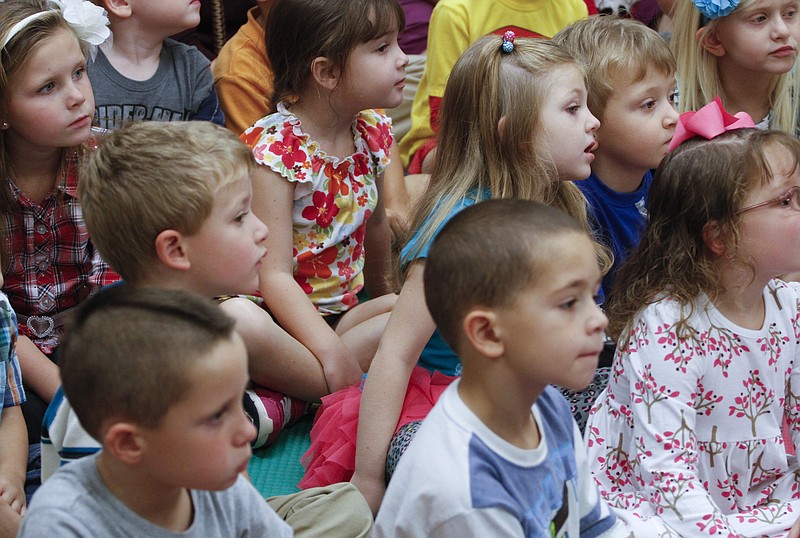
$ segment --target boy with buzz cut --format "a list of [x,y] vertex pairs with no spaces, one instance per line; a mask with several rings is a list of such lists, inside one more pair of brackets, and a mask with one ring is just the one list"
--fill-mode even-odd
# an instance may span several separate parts
[[242,474],[247,466],[255,430],[243,411],[241,395],[247,382],[247,357],[243,342],[234,329],[234,322],[208,300],[188,292],[122,285],[109,288],[85,303],[61,348],[63,389],[85,429],[102,444],[103,450],[64,467],[38,490],[24,519],[19,536],[150,537],[189,536],[205,537],[258,536],[291,537],[293,531],[267,504]]
[[[268,229],[251,211],[252,179],[256,164],[249,149],[226,128],[209,122],[138,122],[107,134],[82,167],[80,191],[82,208],[89,232],[104,259],[119,271],[127,287],[150,286],[164,290],[181,290],[198,293],[218,309],[212,298],[226,294],[256,292],[259,274]],[[357,489],[350,484],[335,484],[329,488],[309,489],[304,500],[291,495],[269,499],[280,514],[287,514],[287,521],[300,536],[368,536],[371,526],[371,512]],[[102,440],[94,438],[60,388],[45,415],[42,438],[42,480],[47,480],[61,466],[99,450]],[[306,403],[276,391],[261,390],[259,395],[243,387],[239,397],[257,430],[251,444],[275,435],[305,412]],[[276,335],[269,365],[247,360],[249,375],[256,382],[289,383],[296,374],[293,367],[302,356],[295,352],[285,332],[265,325],[261,330]],[[174,352],[173,346],[164,349],[166,354]],[[187,452],[198,451],[187,445]]]
[[[607,321],[593,299],[601,278],[593,242],[577,223],[558,210],[532,201],[500,199],[483,202],[460,212],[443,229],[431,246],[424,273],[426,303],[440,333],[462,359],[463,375],[446,389],[420,428],[394,473],[376,519],[375,537],[468,537],[619,536],[627,533],[601,499],[589,470],[581,436],[565,400],[551,382],[579,391],[593,378]],[[511,235],[521,239],[509,243]]]
[[196,26],[200,23],[200,1],[140,0],[91,0],[107,10],[114,43],[101,46],[94,57],[88,62],[87,70],[95,96],[95,119],[103,129],[116,129],[132,121],[161,121],[208,120],[221,125],[225,120],[216,95],[209,60],[195,47],[173,40],[168,37]]
[[601,123],[595,134],[598,143],[590,177],[576,183],[588,200],[591,218],[599,240],[612,250],[615,262],[603,279],[602,295],[609,296],[618,267],[637,244],[647,219],[647,196],[652,180],[652,169],[656,168],[665,155],[679,116],[676,109],[677,87],[675,78],[676,61],[666,41],[655,31],[632,19],[621,19],[615,16],[597,16],[577,21],[559,32],[553,40],[573,53],[585,66],[587,73],[588,107]]

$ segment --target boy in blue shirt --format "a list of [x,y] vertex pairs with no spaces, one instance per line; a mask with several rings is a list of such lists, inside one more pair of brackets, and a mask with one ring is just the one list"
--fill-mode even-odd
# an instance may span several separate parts
[[658,33],[637,21],[609,16],[599,16],[577,21],[556,34],[554,41],[571,51],[586,67],[589,110],[602,122],[595,134],[598,144],[590,178],[575,182],[589,201],[589,212],[599,241],[609,247],[614,256],[614,264],[603,279],[601,294],[607,297],[611,291],[616,271],[631,249],[637,245],[647,217],[647,196],[652,178],[651,169],[655,169],[666,154],[678,117],[676,107],[677,87],[675,79],[676,61],[668,45]]

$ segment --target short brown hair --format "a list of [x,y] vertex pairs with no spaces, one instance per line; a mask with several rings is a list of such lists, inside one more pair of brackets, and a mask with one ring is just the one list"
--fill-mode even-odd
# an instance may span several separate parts
[[553,40],[570,51],[586,67],[587,75],[588,105],[594,115],[601,118],[607,103],[615,88],[612,84],[624,81],[633,83],[641,81],[650,73],[660,73],[669,76],[675,74],[677,67],[675,58],[666,41],[656,31],[633,19],[624,19],[611,15],[598,15],[579,20],[564,28],[554,36]]
[[356,45],[373,40],[393,30],[402,31],[405,24],[405,15],[397,0],[282,0],[271,6],[266,26],[266,49],[274,77],[273,109],[279,101],[295,99],[310,80],[312,61],[318,57],[326,57],[331,63],[333,68],[343,72],[351,51]]
[[550,261],[549,257],[541,255],[547,242],[560,234],[575,233],[589,237],[580,224],[559,209],[535,201],[516,199],[493,199],[478,203],[461,211],[448,222],[433,242],[424,265],[424,281],[426,304],[442,336],[457,353],[462,343],[461,323],[469,310],[477,306],[490,307],[501,307],[513,301],[519,291],[535,282],[542,266]]
[[79,191],[84,217],[91,237],[104,259],[128,282],[141,281],[156,259],[155,238],[164,230],[173,229],[187,235],[195,234],[212,211],[216,191],[239,179],[243,173],[252,173],[256,165],[249,149],[235,136],[223,127],[208,122],[190,121],[186,122],[144,122],[134,123],[109,134],[101,141],[99,148],[90,154],[82,170]]
[[186,291],[158,289],[120,284],[102,291],[85,302],[77,313],[74,323],[60,349],[63,390],[86,431],[96,439],[101,440],[103,423],[111,418],[123,418],[148,428],[157,428],[172,405],[181,400],[189,389],[188,373],[192,366],[203,360],[217,343],[233,338],[234,322],[212,301]]

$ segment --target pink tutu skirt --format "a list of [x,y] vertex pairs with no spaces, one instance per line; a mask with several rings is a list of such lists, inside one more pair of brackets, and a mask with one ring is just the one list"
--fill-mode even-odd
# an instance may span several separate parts
[[[341,390],[322,398],[322,404],[316,415],[311,432],[311,446],[301,459],[306,471],[298,486],[303,489],[350,481],[355,468],[355,454],[358,420],[362,392],[360,386],[355,385]],[[412,372],[399,419],[394,432],[410,422],[424,419],[430,411],[442,393],[456,377],[436,372],[432,373],[417,365]]]

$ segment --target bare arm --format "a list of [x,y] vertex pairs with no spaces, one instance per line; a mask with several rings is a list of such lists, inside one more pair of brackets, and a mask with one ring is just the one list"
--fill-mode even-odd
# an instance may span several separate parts
[[391,150],[392,160],[385,170],[383,190],[380,194],[379,199],[384,198],[387,217],[393,236],[400,238],[407,228],[410,209],[410,198],[406,188],[403,168],[399,150],[396,140],[392,145]]
[[28,337],[20,335],[16,344],[16,348],[22,376],[26,386],[44,400],[50,402],[60,384],[60,377],[59,368],[45,355],[40,350]]
[[20,516],[25,513],[25,498],[24,487],[27,466],[28,444],[27,432],[22,412],[19,406],[4,407],[0,421],[0,499],[8,505]]
[[366,228],[364,249],[365,261],[364,273],[366,290],[371,299],[392,292],[388,281],[391,262],[391,232],[383,200],[384,188],[384,175],[380,174],[376,180],[376,184],[378,191],[378,197],[375,209],[367,222]]
[[253,212],[270,228],[266,244],[268,249],[260,275],[260,286],[263,297],[271,312],[286,331],[310,350],[322,365],[329,389],[333,391],[358,382],[362,372],[355,359],[340,338],[322,318],[305,293],[293,278],[293,255],[292,212],[294,185],[265,167],[260,167],[253,177]]
[[423,274],[424,262],[417,262],[411,269],[394,308],[365,382],[360,408],[356,449],[356,467],[352,481],[361,491],[367,500],[373,513],[377,512],[385,492],[385,465],[388,448],[399,418],[409,379],[421,353],[434,331],[435,325],[427,309],[424,298]]

